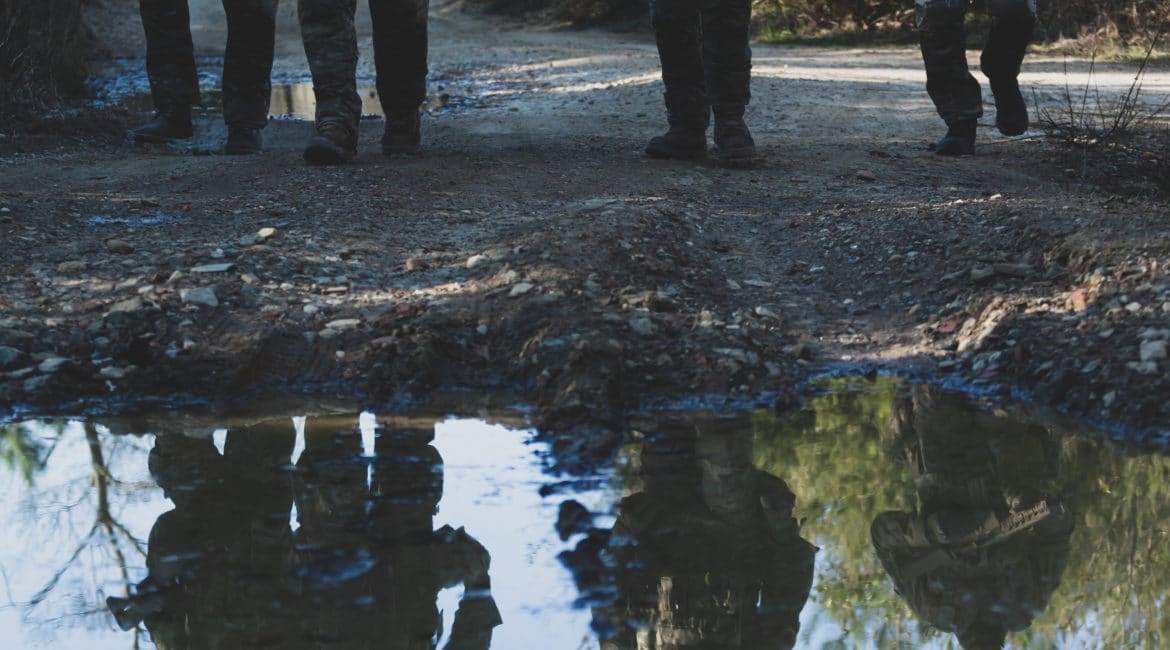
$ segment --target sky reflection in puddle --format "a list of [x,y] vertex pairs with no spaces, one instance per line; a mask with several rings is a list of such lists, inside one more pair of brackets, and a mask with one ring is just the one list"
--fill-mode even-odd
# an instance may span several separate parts
[[[0,648],[121,648],[163,646],[361,647],[375,640],[387,647],[597,648],[659,647],[669,641],[700,647],[761,647],[786,640],[799,648],[956,647],[956,630],[969,648],[1005,632],[1009,647],[1161,647],[1169,624],[1162,612],[1170,571],[1164,550],[1170,515],[1170,459],[1122,454],[1092,436],[1072,436],[1059,420],[969,403],[928,388],[880,378],[877,382],[834,381],[800,413],[666,414],[640,422],[613,470],[566,490],[541,461],[548,451],[514,413],[477,419],[359,415],[276,416],[222,421],[189,417],[0,425],[0,520],[3,524]],[[566,542],[557,536],[558,510],[567,500],[583,505],[577,513]],[[542,497],[542,485],[562,488]]]

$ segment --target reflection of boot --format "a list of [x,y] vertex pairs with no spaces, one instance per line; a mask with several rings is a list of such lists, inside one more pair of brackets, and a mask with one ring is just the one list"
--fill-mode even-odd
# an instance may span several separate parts
[[108,597],[106,603],[121,630],[126,631],[134,628],[148,616],[162,611],[164,607],[163,593],[154,592],[128,598]]
[[177,105],[159,109],[154,118],[146,124],[131,130],[129,134],[135,143],[165,143],[192,137],[193,131],[190,106],[184,105]]

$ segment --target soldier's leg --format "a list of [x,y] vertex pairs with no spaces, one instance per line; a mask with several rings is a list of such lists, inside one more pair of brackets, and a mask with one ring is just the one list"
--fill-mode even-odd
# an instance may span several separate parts
[[1005,135],[1013,136],[1023,134],[1028,129],[1028,116],[1026,104],[1019,88],[1017,79],[1027,46],[1032,37],[1036,19],[1036,0],[991,0],[989,7],[991,21],[989,37],[981,57],[981,67],[990,82],[996,105],[996,126]]
[[980,87],[968,68],[965,51],[964,15],[968,4],[967,0],[916,0],[917,22],[920,38],[920,45],[927,76],[927,89],[939,114],[948,126],[948,134],[940,141],[936,152],[944,155],[973,154],[976,122],[982,115],[982,101]]
[[141,142],[165,142],[192,136],[190,107],[199,102],[199,90],[189,23],[189,10],[187,0],[140,0],[139,6],[147,43],[146,66],[157,116],[150,123],[131,131],[132,138]]
[[229,128],[229,138],[225,153],[256,153],[261,147],[259,131],[267,124],[271,92],[271,71],[273,60],[278,0],[222,0],[228,24],[228,32],[223,74],[224,118]]
[[358,56],[355,24],[356,0],[298,0],[298,15],[307,58],[312,75],[316,100],[316,124],[317,136],[311,139],[304,153],[305,160],[311,164],[338,164],[350,160],[356,152],[357,129],[361,113],[361,101],[356,88],[356,69]]
[[645,150],[650,156],[660,158],[697,158],[706,154],[706,130],[710,120],[710,111],[704,79],[701,38],[702,32],[700,0],[651,0],[651,13],[661,64],[669,131],[664,135],[653,138]]
[[416,153],[420,143],[419,109],[425,97],[428,43],[427,25],[429,0],[368,0],[373,26],[373,41],[378,93],[386,118],[386,127],[382,142],[383,154]]
[[714,115],[715,129],[714,135],[721,163],[727,166],[740,166],[753,160],[756,155],[754,142],[743,118],[745,109],[750,101],[751,50],[749,43],[751,0],[705,0],[702,13],[703,60],[707,92]]

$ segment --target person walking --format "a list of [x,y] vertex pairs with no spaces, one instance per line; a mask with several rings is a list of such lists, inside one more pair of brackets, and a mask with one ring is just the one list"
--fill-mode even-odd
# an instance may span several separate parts
[[[267,125],[271,91],[270,72],[273,66],[277,0],[223,0],[228,26],[223,72],[224,119],[229,131],[224,150],[225,154],[253,154],[262,151],[261,130]],[[147,42],[146,66],[156,114],[151,121],[130,131],[130,138],[137,143],[165,143],[193,136],[191,108],[201,101],[190,26],[188,0],[140,0],[140,11]]]
[[[983,114],[981,86],[969,70],[966,57],[964,18],[970,0],[916,0],[916,17],[927,78],[927,90],[940,116],[947,125],[946,135],[936,144],[935,153],[949,156],[973,154],[978,120]],[[1018,77],[1027,46],[1032,36],[1037,15],[1036,0],[989,0],[990,30],[981,57],[981,70],[989,79],[996,106],[996,126],[1001,133],[1008,136],[1022,135],[1027,129],[1029,122],[1027,107],[1018,85]]]
[[650,140],[645,151],[651,157],[669,159],[698,159],[707,155],[706,131],[714,114],[714,138],[720,164],[729,167],[750,166],[757,158],[755,143],[744,121],[744,111],[750,100],[751,49],[749,43],[751,0],[651,0],[651,15],[661,63],[668,128],[667,132]]
[[[316,165],[342,164],[351,160],[356,153],[358,125],[361,117],[361,99],[357,92],[356,73],[358,57],[356,31],[354,22],[357,0],[298,0],[298,15],[316,98],[315,133],[304,150],[304,161]],[[377,77],[376,86],[386,121],[381,147],[386,155],[418,153],[420,144],[419,109],[425,97],[428,40],[427,30],[428,0],[369,0],[373,31],[374,60]]]

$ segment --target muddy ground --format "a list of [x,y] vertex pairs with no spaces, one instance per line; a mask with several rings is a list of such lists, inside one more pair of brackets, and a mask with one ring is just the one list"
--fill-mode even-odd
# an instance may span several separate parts
[[[195,154],[225,134],[214,114],[200,121],[195,145],[143,148],[124,144],[122,130],[150,115],[111,107],[72,114],[32,133],[0,129],[0,275],[0,414],[182,400],[227,404],[258,393],[288,390],[350,393],[381,409],[443,387],[516,388],[540,405],[541,425],[569,441],[608,441],[636,408],[688,402],[791,405],[804,381],[818,373],[892,371],[1057,406],[1147,443],[1163,445],[1170,420],[1170,208],[1158,181],[1170,167],[1163,133],[1117,149],[1070,149],[1036,131],[1012,140],[995,133],[990,109],[974,157],[942,160],[928,150],[941,128],[925,93],[916,50],[756,46],[754,99],[747,116],[767,161],[751,171],[721,170],[713,161],[667,162],[646,159],[641,146],[664,126],[656,53],[649,35],[555,30],[483,16],[452,2],[434,2],[430,89],[477,106],[426,115],[422,156],[387,158],[378,153],[381,121],[364,122],[358,159],[340,168],[308,168],[299,156],[312,127],[304,121],[276,120],[266,129],[266,153],[250,158]],[[1031,57],[1021,79],[1040,107],[1059,111],[1067,82],[1084,87],[1088,62]],[[140,25],[123,9],[91,17],[108,25],[103,57],[137,56]],[[283,3],[277,78],[302,79],[307,75],[291,3]],[[218,2],[193,2],[197,43],[204,54],[219,54],[224,37]],[[1095,82],[1106,98],[1125,92],[1135,66],[1097,64]],[[1158,69],[1144,80],[1151,103],[1170,94],[1170,70]],[[363,39],[363,76],[371,78],[368,37]]]

